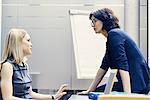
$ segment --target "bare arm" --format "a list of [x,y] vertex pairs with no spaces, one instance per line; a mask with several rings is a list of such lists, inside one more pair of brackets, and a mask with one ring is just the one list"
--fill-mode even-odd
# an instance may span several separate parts
[[98,85],[99,84],[106,73],[106,71],[101,68],[97,71],[97,73],[95,79],[93,81],[88,89],[88,90],[78,93],[79,94],[86,94],[90,92],[95,90]]
[[12,82],[13,68],[11,64],[7,62],[3,64],[3,68],[1,70],[1,74],[0,72],[1,76],[1,88],[3,100],[23,100],[25,99],[18,98],[13,96],[13,91]]
[[50,100],[52,99],[50,95],[45,95],[37,93],[32,91],[32,87],[30,87],[30,94],[33,99],[34,99],[47,100],[45,99]]
[[[50,95],[48,95],[36,93],[32,91],[32,86],[30,89],[30,95],[31,95],[33,99],[47,100],[52,100],[52,96]],[[67,85],[68,84],[65,84],[61,85],[61,86],[58,91],[54,96],[55,100],[57,100],[62,97],[62,96],[66,94],[66,92],[62,92],[66,89]]]
[[100,68],[97,72],[96,76],[89,88],[88,91],[94,91],[98,85],[100,83],[106,72],[106,71]]
[[122,81],[124,92],[131,93],[131,87],[130,80],[130,76],[128,71],[125,71],[120,69],[119,71]]

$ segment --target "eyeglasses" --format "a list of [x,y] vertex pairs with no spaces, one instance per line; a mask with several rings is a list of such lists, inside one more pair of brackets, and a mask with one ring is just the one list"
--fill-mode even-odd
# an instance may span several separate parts
[[98,20],[99,19],[95,19],[95,18],[91,20],[91,25],[94,26],[95,24]]

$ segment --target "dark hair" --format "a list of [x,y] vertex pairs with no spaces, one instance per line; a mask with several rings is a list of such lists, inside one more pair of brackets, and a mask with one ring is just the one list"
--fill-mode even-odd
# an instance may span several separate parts
[[103,9],[98,10],[90,13],[89,17],[90,21],[92,16],[93,16],[99,20],[103,22],[103,28],[102,29],[106,30],[108,32],[112,29],[116,28],[120,28],[119,24],[119,20],[118,19],[114,14],[114,13],[111,9],[107,8],[103,8]]

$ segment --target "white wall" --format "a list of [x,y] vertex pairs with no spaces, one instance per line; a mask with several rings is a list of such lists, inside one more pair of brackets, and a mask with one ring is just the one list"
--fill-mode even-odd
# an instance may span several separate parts
[[147,27],[148,22],[147,15],[148,17],[147,10],[147,0],[140,0],[140,29],[139,27],[140,35],[140,48],[146,60],[148,59],[148,31],[147,29],[148,25]]
[[139,0],[125,0],[125,29],[132,38],[137,44],[138,46],[139,44],[139,16],[138,18],[139,14]]

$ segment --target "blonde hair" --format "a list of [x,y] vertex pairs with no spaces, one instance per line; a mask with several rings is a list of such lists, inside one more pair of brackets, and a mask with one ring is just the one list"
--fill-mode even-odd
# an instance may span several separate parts
[[20,29],[16,28],[17,29],[12,28],[14,29],[11,29],[8,33],[6,38],[4,47],[2,57],[2,61],[1,63],[5,62],[7,59],[12,58],[14,62],[18,64],[22,62],[24,59],[22,44],[22,41],[25,36],[27,33],[24,29]]

